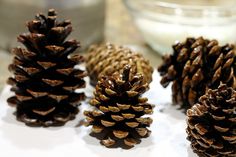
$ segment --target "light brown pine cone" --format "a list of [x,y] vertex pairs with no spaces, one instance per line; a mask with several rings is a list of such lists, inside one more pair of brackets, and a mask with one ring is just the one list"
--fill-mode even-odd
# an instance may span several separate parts
[[88,74],[90,78],[90,83],[95,86],[97,82],[98,79],[103,75],[110,75],[114,73],[115,72],[122,72],[124,66],[129,64],[131,67],[131,72],[134,76],[137,73],[143,73],[143,82],[145,83],[149,83],[152,81],[152,77],[153,69],[149,63],[149,61],[145,59],[142,55],[135,52],[134,52],[128,48],[123,47],[121,46],[117,46],[110,43],[105,43],[107,44],[97,45],[92,45],[88,51],[88,55],[86,59],[86,67]]

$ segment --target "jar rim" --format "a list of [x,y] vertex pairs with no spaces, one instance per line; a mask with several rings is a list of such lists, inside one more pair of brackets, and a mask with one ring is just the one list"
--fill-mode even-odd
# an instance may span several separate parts
[[221,17],[226,17],[235,16],[236,14],[236,1],[235,1],[235,5],[223,5],[224,6],[216,5],[195,5],[183,4],[185,5],[174,3],[168,2],[161,0],[123,0],[125,4],[130,10],[137,11],[141,11],[156,12],[164,14],[176,14],[176,12],[181,11],[182,15],[191,17],[192,16],[196,17],[197,16],[207,15],[212,16],[210,15]]
[[[211,3],[207,3],[210,5],[205,5],[199,4],[197,6],[197,2],[196,4],[181,4],[168,2],[161,0],[149,0],[145,2],[151,3],[155,2],[154,3],[157,7],[160,6],[158,7],[163,7],[175,9],[178,9],[197,10],[195,11],[200,10],[198,11],[207,9],[216,10],[228,10],[229,8],[235,10],[236,10],[234,6],[235,5],[230,4],[226,5],[211,5],[209,4]],[[236,5],[236,1],[234,4]]]

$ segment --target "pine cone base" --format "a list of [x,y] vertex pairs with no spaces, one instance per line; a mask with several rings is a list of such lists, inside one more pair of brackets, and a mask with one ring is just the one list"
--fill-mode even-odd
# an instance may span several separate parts
[[[133,145],[140,144],[141,142],[141,138],[148,138],[151,133],[152,132],[148,129],[144,128],[138,128],[137,130],[133,129],[129,129],[125,130],[125,129],[120,130],[117,126],[117,128],[110,127],[112,128],[106,127],[105,129],[104,127],[101,123],[99,127],[99,125],[95,125],[92,127],[92,131],[90,135],[100,140],[100,143],[105,146],[109,148],[116,148],[120,147],[124,149],[129,149],[133,147],[135,146]],[[104,119],[108,119],[105,117],[93,117],[97,119],[94,122],[94,124],[98,124]],[[142,137],[140,131],[140,130],[143,130]],[[99,130],[97,130],[101,128],[103,128],[103,130]],[[87,114],[91,114],[93,113],[89,113]],[[126,134],[128,133],[129,135]],[[138,132],[139,130],[139,134]]]
[[16,112],[15,113],[17,120],[22,122],[29,126],[33,127],[37,127],[44,126],[42,127],[57,126],[63,126],[67,121],[75,119],[76,116],[79,111],[79,110],[76,106],[74,107],[68,108],[66,112],[63,108],[58,108],[50,114],[46,116],[40,116],[24,109],[22,109],[19,107],[18,107]]

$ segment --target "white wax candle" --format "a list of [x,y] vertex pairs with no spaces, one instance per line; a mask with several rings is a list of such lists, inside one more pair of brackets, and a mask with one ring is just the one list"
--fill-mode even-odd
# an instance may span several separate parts
[[[167,4],[163,5],[163,3],[156,3],[157,6],[153,5],[140,5],[139,12],[138,14],[134,14],[136,23],[143,36],[149,45],[156,50],[162,54],[165,53],[171,53],[173,44],[178,41],[184,41],[188,37],[197,37],[202,36],[205,38],[213,39],[217,39],[221,44],[230,43],[234,43],[236,40],[236,11],[234,8],[236,1],[234,0],[199,0],[195,1],[183,0],[179,1],[175,0],[167,0],[163,2],[172,2],[171,4]],[[225,7],[229,7],[226,10]],[[230,12],[233,10],[235,12]]]
[[140,18],[136,20],[137,25],[138,25],[141,32],[146,41],[156,50],[161,53],[171,53],[172,50],[171,45],[178,41],[182,41],[186,39],[188,37],[197,37],[202,36],[206,38],[212,39],[216,39],[221,43],[219,44],[234,43],[236,40],[236,23],[232,24],[214,26],[210,25],[200,25],[202,26],[196,25],[197,26],[191,25],[183,25],[176,23],[165,23],[156,21],[152,21],[145,19]]

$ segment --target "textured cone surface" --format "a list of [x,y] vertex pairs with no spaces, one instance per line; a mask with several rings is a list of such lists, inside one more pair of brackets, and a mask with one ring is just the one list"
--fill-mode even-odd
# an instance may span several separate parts
[[192,108],[187,111],[187,121],[188,127],[187,129],[188,139],[191,143],[194,152],[198,154],[201,157],[236,157],[236,91],[228,87],[224,84],[221,84],[218,89],[212,90],[211,89],[204,95],[199,99],[199,103],[195,104]]
[[86,59],[86,68],[88,72],[88,74],[90,78],[90,82],[92,85],[96,85],[98,78],[102,76],[103,75],[110,75],[117,71],[121,72],[123,70],[124,66],[129,64],[132,68],[131,72],[134,74],[138,73],[143,73],[144,75],[143,81],[149,83],[152,81],[152,77],[153,69],[149,63],[142,55],[132,51],[130,49],[108,43],[107,44],[99,45],[95,45],[91,46],[88,52],[88,55]]
[[143,84],[142,81],[143,77],[139,74],[134,75],[136,76],[131,75],[131,66],[125,66],[123,73],[115,73],[111,76],[101,77],[96,86],[96,89],[94,93],[95,98],[91,100],[90,104],[96,108],[92,111],[85,111],[86,120],[87,125],[92,125],[92,132],[96,134],[102,134],[102,138],[101,143],[107,147],[112,147],[119,143],[124,146],[131,147],[140,142],[140,138],[149,136],[150,132],[147,128],[152,122],[152,118],[142,116],[150,114],[153,112],[153,106],[147,103],[147,98],[142,98],[141,96],[148,88],[148,84]]
[[161,84],[165,87],[167,87],[171,81],[172,83],[172,90],[173,102],[177,104],[181,105],[182,108],[188,109],[197,102],[198,98],[204,94],[207,89],[216,89],[220,84],[222,82],[235,89],[236,89],[236,56],[235,47],[232,45],[219,46],[217,40],[206,40],[201,37],[196,39],[192,38],[188,38],[184,43],[178,43],[173,46],[173,55],[167,55],[163,57],[163,64],[157,69],[162,77]]
[[34,20],[27,23],[29,33],[20,34],[17,41],[21,42],[26,48],[26,49],[18,47],[13,49],[12,51],[14,55],[13,63],[9,65],[9,70],[15,75],[8,79],[8,83],[12,86],[11,90],[16,94],[8,100],[9,105],[15,106],[17,119],[31,126],[56,126],[65,124],[68,121],[75,118],[75,116],[78,112],[78,106],[81,100],[84,99],[84,94],[75,92],[76,89],[84,88],[85,84],[83,77],[86,75],[85,72],[79,69],[75,69],[74,66],[83,61],[83,57],[79,55],[71,55],[79,47],[79,43],[75,40],[69,40],[65,41],[66,37],[71,33],[72,29],[71,22],[67,20],[60,22],[56,20],[57,16],[55,10],[51,9],[48,12],[48,16],[41,14],[37,14]]

